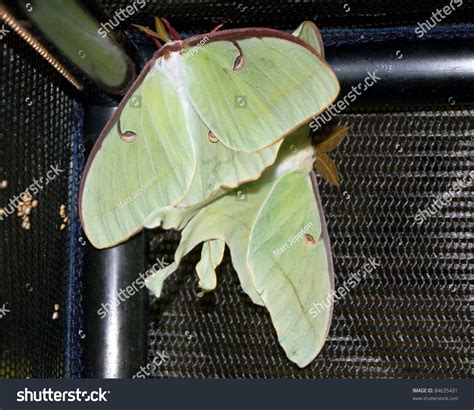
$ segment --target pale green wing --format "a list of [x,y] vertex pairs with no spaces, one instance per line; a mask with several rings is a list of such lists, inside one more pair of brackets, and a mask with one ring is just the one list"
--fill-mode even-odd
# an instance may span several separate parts
[[213,199],[238,186],[244,183],[256,180],[266,168],[273,164],[277,156],[281,141],[254,153],[249,153],[233,150],[223,145],[220,141],[212,142],[207,138],[198,142],[196,148],[198,163],[200,165],[197,169],[192,182],[191,187],[185,198],[175,206],[181,208],[190,207],[196,204],[202,203],[208,198]]
[[[196,271],[199,278],[198,286],[205,292],[214,290],[217,285],[217,279],[215,270],[222,260],[225,248],[225,242],[221,240],[215,240],[209,239],[204,241],[201,255],[201,259],[196,266]],[[181,258],[194,248],[200,242],[197,242],[188,250],[183,251],[183,247],[187,245],[187,241],[182,239],[175,255],[175,261],[152,275],[146,279],[146,286],[153,292],[156,297],[160,297],[165,280],[178,269]]]
[[186,225],[202,208],[215,199],[212,196],[205,201],[186,208],[181,208],[173,206],[169,206],[158,209],[154,211],[145,219],[144,226],[145,228],[152,229],[157,227],[161,227],[166,230],[171,229],[182,230]]
[[196,270],[199,280],[198,286],[206,293],[215,289],[217,285],[216,267],[220,265],[223,258],[225,249],[225,242],[221,240],[210,240],[203,243],[201,254],[201,259],[196,266]]
[[[180,85],[180,76],[170,72],[169,65],[160,58],[154,63],[146,74],[142,83],[135,89],[101,136],[97,149],[91,156],[83,181],[80,201],[82,222],[87,236],[95,247],[102,248],[114,245],[127,239],[143,227],[153,228],[159,226],[166,218],[166,228],[178,228],[184,225],[200,206],[222,194],[227,190],[259,177],[263,171],[275,161],[280,143],[253,153],[238,152],[230,149],[219,142],[215,143],[209,137],[209,130],[200,119]],[[119,135],[128,133],[133,136],[127,142]],[[176,211],[175,208],[194,208]]]
[[[197,164],[190,187],[185,197],[175,205],[154,210],[145,220],[144,227],[151,228],[161,226],[167,229],[182,229],[190,219],[203,206],[241,184],[255,180],[260,177],[263,171],[274,163],[281,145],[281,140],[272,145],[255,152],[249,153],[231,149],[212,137],[208,131],[193,139],[192,142]],[[168,60],[161,62],[160,69],[175,83],[175,87],[181,89],[183,93],[181,73],[178,68],[181,56],[172,55]],[[182,98],[188,98],[187,94],[182,94]]]
[[[323,234],[321,218],[310,177],[300,172],[295,172],[284,176],[276,183],[252,227],[248,255],[248,262],[252,272],[256,289],[270,313],[280,343],[289,358],[302,368],[313,360],[322,348],[328,334],[332,313],[332,292],[334,287],[329,244]],[[313,307],[322,302],[328,307],[322,307],[316,316],[309,313]]]
[[196,144],[198,166],[194,175],[191,186],[184,199],[175,205],[153,211],[145,221],[144,226],[151,229],[161,225],[164,229],[174,229],[181,230],[188,222],[201,208],[232,189],[244,183],[255,180],[259,177],[265,169],[274,163],[282,142],[276,143],[255,153],[247,153],[231,150],[219,142],[210,144],[205,142]]
[[[312,21],[306,21],[300,24],[300,25],[292,34],[305,42],[312,47],[324,58],[324,47],[321,35],[318,28]],[[308,135],[310,132],[310,127],[308,122],[305,126],[308,131]]]
[[250,229],[257,213],[271,186],[270,182],[264,183],[262,179],[249,184],[251,189],[246,189],[243,197],[235,190],[218,199],[201,210],[187,225],[183,231],[180,243],[175,253],[175,262],[171,265],[147,278],[146,285],[156,296],[160,295],[163,283],[169,275],[176,271],[182,258],[202,242],[217,239],[225,242],[230,250],[233,265],[238,275],[242,288],[249,296],[254,303],[261,305],[263,304],[255,289],[246,259],[247,247],[249,241]]
[[266,36],[256,38],[248,38],[232,41],[215,41],[205,44],[195,54],[187,56],[189,49],[181,56],[170,59],[183,68],[186,87],[193,105],[206,125],[224,145],[238,151],[255,152],[274,143],[298,128],[333,102],[339,91],[339,84],[334,74],[327,64],[314,52],[292,39]]
[[[192,93],[185,61],[192,61],[197,55],[187,59],[180,53],[172,53],[173,58],[161,58],[151,62],[102,134],[88,162],[81,187],[80,214],[86,234],[95,247],[102,248],[114,245],[127,239],[143,227],[154,227],[166,220],[169,227],[184,226],[200,207],[222,195],[228,190],[259,177],[265,168],[274,163],[280,144],[257,143],[262,149],[249,149],[245,142],[236,144],[246,149],[234,150],[221,142],[214,143],[209,137],[210,125],[202,121],[202,112],[198,115]],[[252,111],[255,122],[235,128],[235,113],[231,110],[219,117],[220,124],[234,124],[228,131],[245,132],[249,140],[261,142],[260,134],[264,131],[274,135],[278,127],[265,125],[262,121],[269,119],[295,127],[298,121],[291,112],[302,112],[315,95],[334,94],[331,85],[322,84],[323,92],[312,94],[296,80],[280,69],[275,71],[273,81],[261,77],[263,73],[250,55],[245,69],[240,70],[244,82],[250,78],[258,83],[255,102],[266,112]],[[323,68],[321,76],[337,88],[337,82],[330,71],[317,57],[302,46],[287,40],[268,37],[260,41],[270,43],[271,61],[276,64],[288,45],[297,50],[293,55],[312,59]],[[285,84],[285,93],[280,88],[276,95],[278,101],[286,103],[285,110],[281,109],[281,104],[262,105],[263,93],[277,83]],[[296,71],[299,80],[313,71],[299,67]],[[251,39],[241,40],[255,54]],[[296,106],[291,98],[301,98],[303,93],[305,97]],[[216,78],[209,83],[214,87],[223,78]],[[282,111],[286,112],[284,121],[278,117]],[[233,139],[237,140],[242,136],[236,132]],[[220,41],[215,44],[233,44],[226,41]],[[202,90],[209,88],[204,82]],[[248,94],[252,102],[255,95]],[[187,208],[183,212],[174,208]],[[281,135],[271,141],[276,141]]]
[[157,298],[160,298],[163,286],[165,280],[179,268],[178,263],[180,262],[175,261],[169,265],[159,271],[154,273],[147,278],[145,282],[147,287],[152,291]]
[[[157,296],[161,291],[163,282],[178,266],[182,258],[200,243],[218,239],[229,246],[234,267],[239,276],[243,289],[255,303],[265,305],[269,311],[281,344],[290,359],[302,367],[308,364],[321,350],[328,333],[332,312],[333,272],[330,248],[315,180],[311,181],[309,174],[314,158],[307,137],[306,126],[299,134],[300,140],[287,138],[275,165],[265,172],[261,179],[243,186],[214,201],[199,211],[182,232],[182,238],[175,255],[174,264],[148,278],[146,284]],[[213,281],[215,277],[214,270],[205,268],[206,280]],[[203,250],[204,258],[209,251]]]
[[[157,209],[174,204],[183,199],[189,188],[196,166],[193,141],[208,132],[190,105],[189,100],[181,97],[166,75],[152,65],[141,83],[124,102],[102,134],[89,159],[82,182],[80,200],[81,217],[86,234],[93,245],[98,248],[108,247],[123,241],[141,229],[147,216]],[[126,138],[120,138],[119,121],[122,135]]]
[[[255,304],[263,305],[260,297],[256,291],[247,261],[247,250],[250,238],[250,231],[261,207],[276,180],[282,176],[302,166],[310,170],[312,166],[312,149],[309,143],[307,128],[303,128],[284,141],[276,163],[262,175],[260,179],[236,189],[208,204],[197,213],[188,223],[182,233],[181,241],[175,253],[175,262],[171,265],[149,277],[146,282],[148,288],[158,296],[167,277],[177,269],[181,259],[200,243],[214,239],[219,239],[225,242],[230,250],[233,265],[239,277],[242,289],[246,292]],[[305,158],[310,157],[309,163]]]
[[304,21],[292,34],[297,37],[304,41],[316,50],[321,56],[323,58],[325,57],[324,46],[321,34],[319,30],[315,24],[311,21]]
[[281,141],[254,153],[248,153],[231,150],[219,142],[212,142],[206,137],[194,142],[196,154],[197,166],[189,189],[185,197],[175,205],[157,209],[150,214],[144,223],[144,227],[151,228],[161,226],[165,229],[183,229],[187,223],[201,208],[227,192],[247,182],[253,181],[260,177],[263,171],[274,163],[281,145]]

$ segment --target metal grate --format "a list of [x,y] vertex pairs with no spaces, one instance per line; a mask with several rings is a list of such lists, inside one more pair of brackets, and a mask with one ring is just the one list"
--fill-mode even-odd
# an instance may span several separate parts
[[[190,255],[177,275],[166,283],[164,297],[152,304],[149,358],[155,377],[240,378],[244,377],[367,378],[468,378],[470,374],[471,347],[470,336],[471,317],[469,303],[473,253],[472,234],[474,228],[472,185],[458,193],[449,204],[419,226],[414,219],[417,212],[431,206],[436,196],[445,192],[459,179],[470,180],[469,171],[473,169],[474,110],[448,111],[435,110],[377,113],[354,113],[341,116],[339,122],[351,125],[351,134],[334,156],[344,180],[339,191],[321,182],[321,195],[326,212],[335,261],[336,286],[340,286],[371,257],[381,265],[335,306],[333,322],[327,343],[316,361],[302,371],[288,361],[278,343],[266,310],[253,305],[241,291],[228,254],[218,273],[218,289],[201,300],[196,297],[197,282],[194,267],[200,256],[199,250]],[[151,258],[163,257],[172,262],[179,234],[157,231],[151,239]],[[161,354],[166,360],[155,360]]]
[[[39,205],[31,211],[30,220],[31,228],[27,230],[21,227],[22,220],[15,212],[0,221],[0,309],[5,302],[9,311],[0,321],[0,378],[53,377],[64,377],[66,373],[66,321],[68,297],[67,276],[69,269],[69,225],[61,231],[60,205],[64,204],[68,213],[76,205],[70,203],[69,198],[77,181],[73,178],[71,157],[74,147],[73,138],[76,121],[74,100],[64,92],[65,82],[57,73],[22,40],[13,33],[8,33],[0,42],[0,180],[7,180],[8,186],[0,191],[0,207],[10,210],[7,203],[37,180],[43,187],[37,194],[30,188],[33,198]],[[45,179],[52,166],[58,168],[57,176],[47,184]]]

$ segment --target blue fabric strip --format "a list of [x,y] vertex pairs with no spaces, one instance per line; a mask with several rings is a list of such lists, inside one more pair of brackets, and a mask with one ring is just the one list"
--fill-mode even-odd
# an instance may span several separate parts
[[[336,28],[322,29],[321,32],[324,38],[325,46],[330,46],[346,44],[352,44],[372,42],[379,42],[398,39],[402,40],[421,41],[431,39],[446,39],[469,38],[474,38],[474,24],[459,24],[444,26],[439,25],[428,31],[421,39],[415,31],[418,26],[406,26],[379,28]],[[143,44],[153,44],[150,38],[137,30],[130,30],[127,35],[131,41],[138,45]],[[197,33],[193,32],[184,32],[180,33],[182,38],[186,38]]]
[[377,28],[327,29],[321,30],[325,46],[335,46],[345,44],[354,44],[380,42],[391,40],[397,40],[420,41],[431,39],[449,39],[474,38],[474,24],[463,24],[461,25],[437,26],[427,32],[424,36],[420,38],[415,31],[418,26],[407,26],[399,27]]
[[78,204],[79,190],[82,173],[85,163],[83,132],[83,110],[82,105],[76,102],[75,105],[75,127],[72,144],[72,157],[70,173],[69,212],[70,219],[69,230],[69,272],[67,288],[68,297],[68,301],[66,309],[67,318],[66,341],[66,377],[71,378],[80,378],[82,369],[81,361],[82,349],[81,341],[82,337],[82,278],[84,249],[80,242],[82,230],[78,213]]

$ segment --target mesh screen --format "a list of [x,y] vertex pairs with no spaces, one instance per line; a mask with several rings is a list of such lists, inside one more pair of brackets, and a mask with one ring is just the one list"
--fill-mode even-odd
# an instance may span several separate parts
[[[292,27],[307,19],[313,20],[323,27],[340,25],[351,26],[375,26],[391,24],[411,24],[426,20],[437,8],[441,8],[448,3],[444,0],[430,0],[419,2],[408,0],[400,0],[395,3],[390,0],[351,1],[343,0],[311,0],[307,1],[293,0],[275,0],[270,2],[244,1],[192,0],[169,1],[149,0],[140,13],[125,21],[122,26],[137,22],[153,25],[153,16],[164,16],[179,30],[199,30],[223,23],[230,26],[242,26],[263,25],[277,28],[285,28]],[[116,11],[132,3],[128,0],[99,0],[90,2],[99,8],[107,18],[113,18]],[[474,0],[463,0],[461,10],[452,13],[443,22],[470,22],[474,14]]]
[[[69,268],[69,222],[61,229],[63,221],[60,215],[60,207],[64,204],[66,213],[70,213],[71,204],[69,199],[77,181],[73,179],[71,158],[76,120],[74,101],[63,92],[65,85],[61,77],[19,37],[10,31],[0,43],[0,181],[6,181],[7,187],[0,190],[0,207],[5,209],[4,220],[0,222],[0,308],[7,307],[0,319],[0,378],[53,377],[63,377],[66,373],[66,330],[67,304],[74,298],[67,298],[67,275]],[[12,207],[18,203],[13,199],[28,188],[33,197],[30,201],[29,229],[22,228],[23,220]],[[38,207],[31,208],[35,199]],[[29,187],[36,182],[36,188]]]
[[[153,368],[155,377],[182,377],[239,378],[243,377],[430,378],[467,378],[470,374],[470,334],[469,283],[472,273],[472,234],[474,222],[472,186],[457,193],[450,203],[429,217],[419,226],[415,219],[418,210],[431,209],[437,196],[449,190],[455,182],[465,178],[469,184],[469,171],[473,169],[474,110],[456,111],[419,111],[347,114],[340,117],[339,122],[351,125],[350,135],[334,155],[342,176],[342,184],[339,190],[320,182],[322,200],[326,213],[335,263],[336,287],[341,285],[371,258],[381,264],[346,297],[336,303],[329,337],[323,350],[314,362],[302,370],[291,364],[280,347],[266,310],[253,304],[241,290],[228,254],[218,271],[218,289],[201,299],[196,296],[197,282],[194,267],[200,256],[200,249],[190,255],[178,273],[167,281],[163,297],[152,304],[149,362],[160,354],[169,358]],[[178,233],[156,231],[151,239],[151,258],[160,257],[171,263],[179,237]]]

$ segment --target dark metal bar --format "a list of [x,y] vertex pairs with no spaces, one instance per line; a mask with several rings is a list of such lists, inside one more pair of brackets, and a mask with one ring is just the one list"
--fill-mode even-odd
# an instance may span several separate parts
[[[145,234],[141,233],[125,243],[110,249],[98,250],[89,245],[86,254],[84,264],[84,324],[86,337],[84,341],[84,377],[103,378],[125,378],[132,377],[146,361],[148,323],[147,319],[148,305],[148,293],[137,279],[140,273],[144,273],[146,265],[145,256]],[[84,131],[89,150],[108,119],[114,111],[116,107],[87,106],[85,110],[84,123]]]
[[328,61],[333,68],[341,83],[341,99],[367,77],[369,73],[375,73],[380,78],[375,85],[362,92],[353,104],[360,107],[433,106],[462,105],[474,103],[474,51],[471,40],[465,39],[453,40],[389,41],[374,43],[362,43],[327,47],[326,54]]

